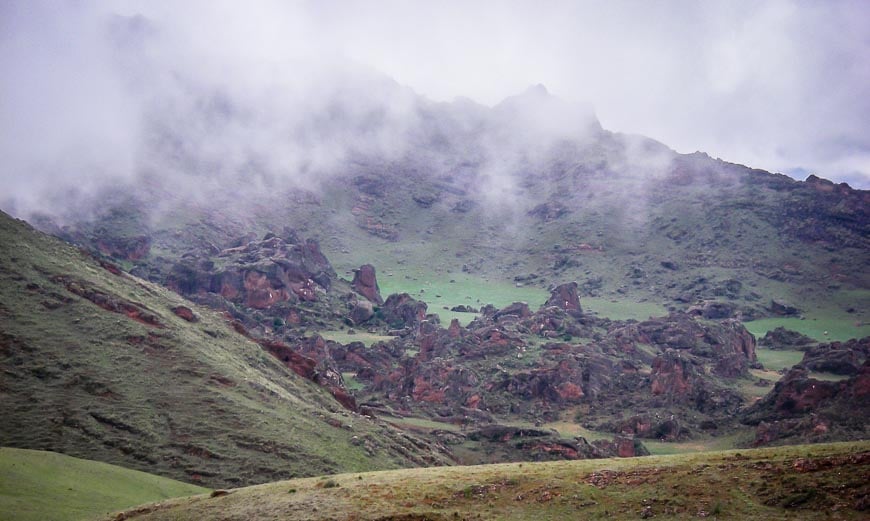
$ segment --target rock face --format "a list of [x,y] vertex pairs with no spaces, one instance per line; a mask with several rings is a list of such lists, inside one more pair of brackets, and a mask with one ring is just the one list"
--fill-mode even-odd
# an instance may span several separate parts
[[560,285],[553,289],[549,298],[546,302],[544,306],[553,306],[558,307],[574,315],[581,315],[582,311],[579,298],[577,291],[579,285],[575,282],[571,282]]
[[385,303],[379,292],[376,276],[376,272],[375,267],[369,264],[365,264],[358,269],[354,271],[354,278],[352,282],[353,289],[371,302],[379,305]]
[[653,361],[650,384],[650,390],[653,395],[665,395],[670,398],[676,399],[690,394],[697,376],[697,372],[690,360],[682,356],[679,351],[669,350]]

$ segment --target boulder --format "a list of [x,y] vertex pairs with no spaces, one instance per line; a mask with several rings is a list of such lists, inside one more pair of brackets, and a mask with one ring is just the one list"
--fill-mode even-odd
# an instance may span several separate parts
[[789,304],[779,300],[771,300],[768,310],[771,314],[779,316],[795,316],[801,313],[799,309]]
[[189,322],[197,322],[200,320],[189,307],[183,306],[177,306],[172,308],[173,313],[185,320]]
[[376,276],[376,272],[375,267],[369,264],[365,264],[358,269],[354,271],[354,278],[352,282],[353,289],[371,302],[379,305],[385,303],[380,294]]
[[544,306],[553,306],[558,307],[572,314],[581,314],[582,311],[577,290],[579,285],[575,282],[570,282],[558,286],[552,290],[549,298]]
[[393,294],[389,296],[380,309],[383,320],[391,327],[396,329],[406,327],[415,327],[421,323],[426,317],[427,306],[425,302],[418,301],[406,293],[400,294]]
[[690,307],[686,312],[691,315],[701,316],[706,319],[711,320],[716,320],[730,318],[734,317],[737,311],[737,306],[731,302],[709,301],[705,301],[698,305]]
[[492,320],[498,321],[500,317],[511,315],[521,318],[525,318],[532,315],[527,303],[523,302],[515,302],[495,312],[492,316]]
[[359,325],[371,319],[374,315],[373,304],[367,300],[356,300],[353,304],[349,317],[354,325]]
[[796,331],[789,330],[781,326],[773,330],[766,333],[764,337],[759,340],[760,344],[771,349],[802,349],[817,343],[815,340]]

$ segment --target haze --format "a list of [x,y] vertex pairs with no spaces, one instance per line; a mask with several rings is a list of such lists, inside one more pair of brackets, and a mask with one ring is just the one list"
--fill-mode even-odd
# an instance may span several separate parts
[[[402,147],[415,92],[437,102],[464,97],[489,106],[539,83],[564,101],[591,104],[605,129],[651,136],[680,152],[701,151],[734,162],[804,178],[810,172],[860,188],[870,188],[870,19],[865,2],[437,2],[194,2],[20,2],[0,5],[0,172],[3,209],[33,209],[46,193],[91,187],[161,169],[182,168],[233,175],[258,163],[277,165],[304,184],[307,173],[338,164],[348,153],[362,149],[390,156]],[[386,122],[372,135],[361,136],[353,129],[331,129],[328,142],[297,136],[312,114],[322,114],[338,99],[344,113],[366,114],[371,106],[387,105]],[[191,107],[200,105],[205,91],[219,120],[191,121]],[[166,131],[184,127],[185,142],[172,141],[172,165],[154,154],[155,146],[168,155]]]

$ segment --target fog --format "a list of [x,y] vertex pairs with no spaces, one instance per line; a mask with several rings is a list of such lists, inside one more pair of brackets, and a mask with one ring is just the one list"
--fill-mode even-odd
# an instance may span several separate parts
[[[468,2],[335,1],[263,2],[169,1],[15,1],[0,3],[0,208],[15,213],[50,209],[70,192],[91,193],[99,187],[144,178],[172,180],[171,190],[206,195],[206,187],[233,184],[233,190],[266,190],[277,181],[308,187],[356,156],[401,157],[413,143],[409,135],[420,126],[420,105],[469,98],[453,105],[451,127],[473,135],[475,118],[457,112],[476,113],[539,83],[568,104],[523,119],[539,130],[532,139],[584,134],[587,114],[593,111],[605,129],[651,136],[680,152],[704,151],[717,158],[801,177],[811,173],[864,188],[870,187],[870,67],[870,22],[864,2],[568,2]],[[500,157],[486,163],[482,177],[500,202],[512,191],[510,157],[493,148],[501,143],[483,143],[482,157]]]

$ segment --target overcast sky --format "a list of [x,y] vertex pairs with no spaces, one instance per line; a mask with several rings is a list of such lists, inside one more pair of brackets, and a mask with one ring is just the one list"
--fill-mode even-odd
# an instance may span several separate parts
[[[681,152],[704,151],[715,157],[802,178],[811,173],[870,189],[870,1],[550,1],[265,1],[121,0],[112,2],[7,0],[0,3],[0,175],[6,196],[39,184],[51,185],[58,176],[74,175],[78,184],[98,183],[106,173],[134,169],[142,102],[163,80],[152,72],[155,64],[225,84],[229,90],[269,92],[268,84],[287,86],[310,72],[312,62],[342,66],[351,63],[373,68],[433,100],[449,100],[462,95],[489,106],[540,82],[556,97],[592,104],[605,129],[648,135]],[[115,15],[144,17],[142,26],[127,24],[121,38],[110,29]],[[152,43],[135,53],[119,52],[119,47],[138,45],[139,36]],[[128,63],[130,55],[150,63],[150,68]]]

